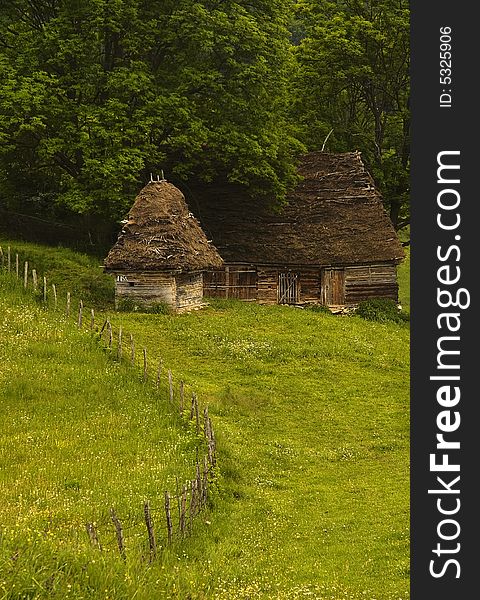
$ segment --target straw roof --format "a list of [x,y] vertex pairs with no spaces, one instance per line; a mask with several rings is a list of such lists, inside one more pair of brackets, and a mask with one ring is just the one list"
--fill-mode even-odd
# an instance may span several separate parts
[[216,249],[207,239],[198,222],[190,212],[183,195],[174,185],[165,181],[148,183],[137,196],[117,241],[105,259],[105,267],[107,271],[151,271],[166,270],[197,271],[221,266],[223,262]]
[[303,178],[288,198],[288,204],[278,213],[248,198],[239,188],[198,190],[189,200],[197,212],[203,228],[212,239],[224,260],[231,263],[298,265],[349,265],[396,261],[404,257],[403,249],[372,180],[363,163],[359,152],[337,154],[312,152],[303,157],[299,170]]

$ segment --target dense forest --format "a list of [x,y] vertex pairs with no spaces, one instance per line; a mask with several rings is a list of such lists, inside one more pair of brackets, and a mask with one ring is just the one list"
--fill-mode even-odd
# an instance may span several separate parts
[[282,203],[296,181],[297,158],[307,150],[347,151],[360,150],[384,197],[387,209],[397,229],[408,224],[409,114],[409,4],[401,0],[0,0],[0,207],[5,213],[30,214],[58,221],[76,214],[92,223],[103,221],[116,222],[124,215],[137,191],[154,172],[184,186],[196,182],[225,181],[245,186],[249,194]]

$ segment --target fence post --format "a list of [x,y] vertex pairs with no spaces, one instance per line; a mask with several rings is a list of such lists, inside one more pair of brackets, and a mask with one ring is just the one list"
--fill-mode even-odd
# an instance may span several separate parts
[[38,284],[37,273],[35,269],[32,270],[33,287],[34,291],[36,291],[38,287]]
[[161,376],[162,366],[162,359],[159,359],[159,362],[157,370],[156,385],[157,389],[159,386]]
[[216,465],[216,441],[214,431],[212,425],[211,419],[209,418],[210,441],[208,446],[209,450],[209,458],[211,453],[211,465],[214,466]]
[[131,356],[131,362],[133,366],[135,363],[135,348],[133,336],[134,335],[130,334]]
[[16,267],[16,276],[18,279],[19,275],[19,256],[17,252],[16,255],[16,261],[15,259]]
[[43,298],[45,305],[47,301],[47,280],[45,276],[43,278]]
[[95,315],[93,307],[91,310],[91,320],[90,327],[92,331],[94,329],[95,319]]
[[179,408],[180,416],[183,416],[184,408],[184,383],[182,379],[180,382],[179,388],[180,402]]
[[102,547],[99,541],[97,532],[95,527],[93,523],[86,523],[86,529],[90,539],[92,546],[97,547],[101,552],[102,548]]
[[109,346],[110,350],[112,348],[113,338],[113,333],[112,326],[109,320],[108,320],[107,324],[109,335]]
[[166,521],[167,525],[168,543],[170,544],[172,541],[172,521],[171,517],[170,500],[170,495],[168,491],[166,491],[165,494],[165,505]]
[[180,531],[183,538],[185,536],[186,526],[186,513],[187,491],[187,486],[184,485],[182,491],[181,499],[180,520]]
[[77,321],[78,328],[81,328],[82,324],[83,316],[83,302],[84,301],[80,300],[79,304],[78,323]]
[[190,504],[189,527],[191,532],[193,525],[193,519],[195,515],[195,512],[197,500],[197,480],[193,479],[190,483],[191,495]]
[[119,550],[121,557],[125,560],[126,558],[124,542],[123,531],[121,524],[113,508],[111,508],[110,511],[111,518],[114,524],[116,532],[117,542]]
[[143,382],[145,383],[147,379],[147,352],[146,348],[143,348]]
[[2,247],[0,245],[0,249],[1,265],[3,271],[4,265],[4,255]]
[[207,456],[204,456],[203,469],[202,495],[202,506],[206,506],[208,490],[208,477],[209,469]]
[[68,318],[70,314],[71,295],[71,293],[69,292],[67,292],[66,297],[66,317]]
[[25,261],[24,266],[24,286],[25,290],[27,288],[28,280],[28,261]]
[[210,439],[209,420],[208,407],[205,407],[203,413],[204,411],[204,434],[207,441],[211,440]]
[[144,511],[145,521],[147,529],[149,541],[150,555],[150,563],[156,556],[156,543],[154,533],[153,525],[151,517],[150,508],[148,501],[144,502]]
[[11,270],[11,248],[12,247],[8,246],[7,253],[7,269],[9,273]]
[[196,490],[198,498],[198,508],[197,513],[201,509],[203,496],[203,493],[202,478],[200,466],[198,458],[197,457],[196,464]]
[[122,357],[122,326],[120,326],[118,334],[118,338],[117,357],[119,361],[120,361]]
[[194,394],[194,403],[195,413],[196,423],[196,427],[197,435],[200,431],[200,428],[199,411],[198,399],[196,394]]
[[54,310],[57,310],[57,296],[56,285],[54,284],[52,284],[52,288],[54,299]]
[[174,398],[173,385],[173,381],[172,374],[171,370],[168,370],[168,374],[169,390],[169,398],[171,403],[173,403]]

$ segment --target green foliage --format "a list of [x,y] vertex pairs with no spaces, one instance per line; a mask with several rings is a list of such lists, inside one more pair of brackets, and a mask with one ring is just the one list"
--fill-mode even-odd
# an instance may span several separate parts
[[398,323],[405,322],[409,320],[408,316],[399,309],[397,304],[394,300],[383,298],[374,298],[360,302],[355,314],[367,320],[372,321],[385,322],[390,321]]
[[326,143],[326,150],[347,151],[360,149],[383,194],[386,206],[395,225],[399,228],[408,222],[409,148],[409,6],[402,0],[384,0],[362,3],[352,0],[337,3],[330,0],[300,0],[297,4],[297,31],[301,23],[302,35],[294,52],[298,65],[298,71],[294,89],[293,115],[298,118],[303,141],[311,148],[320,150],[331,128],[333,132]]
[[139,186],[147,180],[150,172],[159,173],[162,168],[172,180],[209,179],[219,176],[247,185],[251,191],[281,198],[296,179],[292,155],[302,147],[294,140],[286,119],[288,77],[291,66],[287,28],[290,0],[216,3],[210,1],[182,0],[178,2],[159,0],[95,0],[54,2],[17,0],[4,5],[0,13],[0,34],[4,42],[0,47],[0,149],[1,195],[8,199],[51,196],[55,201],[80,213],[97,212],[117,219],[124,214]]
[[163,315],[172,314],[172,310],[170,306],[168,304],[161,302],[155,302],[150,304],[146,307],[145,312],[152,314],[161,314]]

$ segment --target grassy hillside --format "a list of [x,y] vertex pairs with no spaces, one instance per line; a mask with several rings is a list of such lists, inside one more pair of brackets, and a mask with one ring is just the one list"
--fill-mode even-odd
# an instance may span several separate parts
[[[83,254],[77,253],[67,248],[42,246],[20,241],[9,241],[0,237],[0,246],[3,252],[3,262],[6,270],[7,262],[8,247],[10,247],[11,263],[11,272],[15,272],[16,253],[19,255],[19,275],[23,277],[24,262],[28,261],[30,269],[35,268],[40,279],[47,274],[48,295],[50,300],[52,293],[51,285],[56,284],[59,295],[65,302],[65,296],[68,291],[77,301],[81,298],[89,306],[106,308],[113,307],[114,297],[114,283],[112,278],[104,274],[100,259]],[[40,281],[40,286],[44,282]]]
[[[0,505],[0,599],[53,598],[133,598],[143,580],[148,563],[141,556],[149,556],[146,529],[143,517],[143,502],[149,500],[163,556],[163,569],[155,573],[164,594],[176,588],[174,579],[165,568],[177,559],[165,547],[164,490],[175,493],[178,477],[181,483],[194,477],[197,440],[196,434],[182,426],[167,401],[167,397],[150,384],[144,384],[136,371],[114,360],[88,329],[78,330],[73,321],[67,322],[62,314],[46,310],[10,275],[0,274],[0,423]],[[125,564],[120,558],[110,511],[112,506],[122,523],[128,559]],[[86,530],[86,523],[94,523],[103,552],[91,547]]]
[[[148,567],[129,558],[124,566],[114,552],[101,554],[102,566],[95,570],[95,584],[87,584],[83,573],[92,571],[85,533],[79,555],[69,541],[63,545],[56,537],[41,555],[65,565],[61,580],[77,590],[71,597],[113,598],[254,599],[405,600],[408,596],[409,531],[408,462],[409,328],[404,324],[366,322],[358,317],[337,317],[324,313],[278,306],[267,307],[231,301],[216,301],[208,309],[181,316],[116,313],[108,311],[116,333],[121,324],[125,336],[132,332],[137,348],[146,347],[149,359],[172,369],[176,381],[182,379],[210,408],[218,439],[220,490],[212,499],[213,511],[198,526],[196,534]],[[28,394],[30,408],[39,417],[25,422],[19,416],[12,422],[2,455],[8,480],[1,488],[9,522],[29,514],[33,496],[20,505],[11,486],[19,469],[9,449],[15,436],[52,431],[42,442],[43,456],[51,456],[50,484],[61,496],[44,495],[42,536],[49,513],[62,522],[65,504],[80,524],[89,517],[86,498],[99,495],[98,510],[107,505],[105,493],[125,507],[136,505],[149,488],[152,464],[163,464],[160,477],[167,482],[177,468],[187,469],[190,446],[184,434],[167,423],[168,415],[161,416],[154,434],[145,427],[151,399],[136,389],[127,394],[117,380],[128,367],[113,363],[88,335],[69,330],[67,342],[63,325],[43,344],[44,364],[35,354],[30,363],[14,351],[15,335],[26,338],[35,320],[18,325],[19,309],[8,346],[3,354],[19,373],[26,363],[31,374],[40,363],[47,371],[43,379],[30,378],[28,385],[44,384]],[[85,344],[84,369],[47,370],[62,357],[74,355]],[[20,528],[2,524],[8,533],[6,561],[10,567],[16,535],[27,545]],[[5,417],[21,406],[22,390],[14,383],[9,401],[3,407]],[[47,578],[48,570],[34,549],[22,562],[28,580],[33,561]],[[128,415],[129,430],[120,443],[114,442],[119,415]],[[139,460],[151,434],[160,443],[152,460]],[[24,459],[22,471],[31,479],[41,470],[40,459]],[[87,473],[95,472],[98,452],[107,465],[116,465],[88,483]],[[99,403],[100,409],[93,414],[95,436],[89,436],[86,415]],[[38,247],[52,282],[56,276],[46,252]],[[95,389],[75,395],[82,379],[84,384],[96,382]],[[131,494],[114,496],[120,477]],[[84,457],[84,468],[76,464],[79,455]],[[3,589],[16,580],[4,578]],[[78,441],[71,431],[84,431]],[[121,398],[109,401],[116,389]]]
[[176,370],[209,403],[217,425],[222,469],[225,475],[226,500],[216,513],[206,542],[210,562],[205,566],[203,548],[198,551],[193,588],[183,581],[188,591],[213,589],[212,598],[342,598],[380,598],[384,600],[407,598],[408,584],[408,327],[390,324],[368,323],[356,317],[345,318],[286,307],[267,307],[231,301],[213,303],[210,309],[184,316],[118,315],[113,319]]

